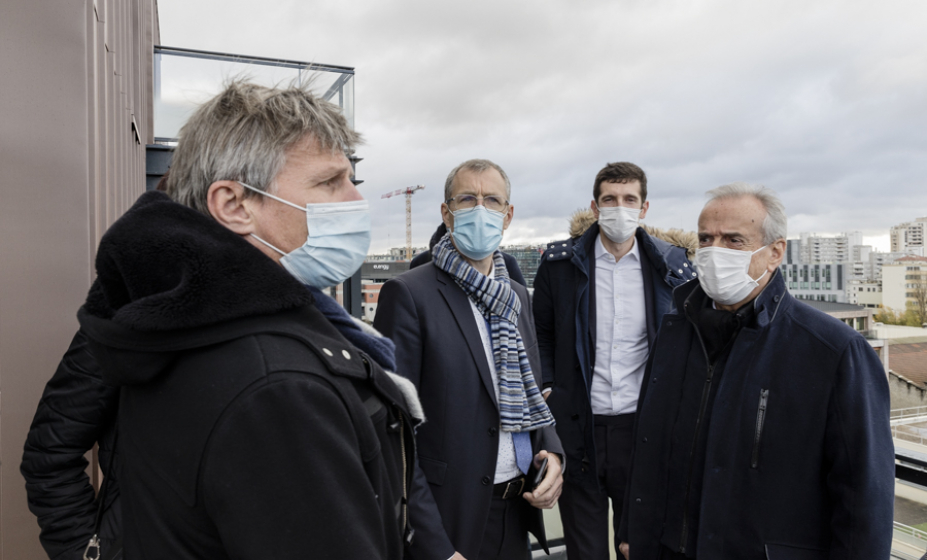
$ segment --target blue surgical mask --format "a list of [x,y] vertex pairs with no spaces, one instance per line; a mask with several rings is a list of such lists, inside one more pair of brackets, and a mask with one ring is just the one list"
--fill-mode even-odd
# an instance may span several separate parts
[[240,182],[242,186],[285,204],[306,212],[308,237],[304,244],[289,253],[285,253],[252,233],[254,238],[282,255],[280,262],[283,267],[304,284],[320,289],[340,284],[353,275],[362,265],[370,245],[371,227],[368,202],[364,200],[345,202],[307,204],[305,208]]
[[501,242],[503,234],[505,214],[489,210],[481,205],[451,213],[455,218],[451,235],[458,250],[465,256],[476,261],[486,258],[496,250]]

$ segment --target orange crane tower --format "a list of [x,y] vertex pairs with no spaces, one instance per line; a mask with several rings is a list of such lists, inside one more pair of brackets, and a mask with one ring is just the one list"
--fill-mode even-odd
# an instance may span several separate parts
[[411,229],[412,225],[411,203],[412,195],[416,192],[425,188],[424,184],[396,190],[382,195],[381,199],[390,198],[394,196],[405,195],[406,201],[406,252],[405,256],[407,261],[411,261],[412,257]]

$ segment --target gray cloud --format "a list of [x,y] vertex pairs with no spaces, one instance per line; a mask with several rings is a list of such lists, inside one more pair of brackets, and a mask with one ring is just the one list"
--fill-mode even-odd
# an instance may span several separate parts
[[789,212],[791,233],[860,230],[870,236],[886,234],[890,225],[927,214],[927,44],[921,39],[927,20],[927,5],[914,1],[863,2],[605,1],[480,1],[452,4],[420,0],[340,2],[270,1],[259,8],[239,0],[160,0],[162,42],[168,45],[356,66],[356,124],[368,140],[358,172],[376,215],[374,250],[404,244],[404,204],[401,199],[379,200],[382,192],[423,182],[428,187],[413,198],[414,244],[424,246],[437,223],[445,175],[455,164],[474,156],[496,160],[512,176],[516,220],[505,241],[544,241],[564,235],[567,215],[590,202],[592,177],[606,161],[633,160],[649,172],[652,207],[647,221],[655,226],[694,228],[705,190],[733,180],[759,181],[780,193]]

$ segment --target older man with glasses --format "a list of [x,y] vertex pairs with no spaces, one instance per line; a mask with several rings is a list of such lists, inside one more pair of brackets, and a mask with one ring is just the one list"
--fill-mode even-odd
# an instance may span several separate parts
[[[526,288],[510,279],[498,247],[513,216],[510,182],[501,167],[487,160],[470,160],[451,170],[446,183],[442,217],[449,231],[433,248],[433,260],[383,285],[374,326],[395,342],[397,366],[418,387],[427,420],[416,433],[420,451],[412,491],[411,522],[416,534],[409,553],[414,559],[524,560],[528,555],[529,530],[546,546],[541,509],[554,506],[561,490],[562,452],[551,415],[540,392],[540,368],[530,300]],[[546,475],[540,468],[547,461]]]

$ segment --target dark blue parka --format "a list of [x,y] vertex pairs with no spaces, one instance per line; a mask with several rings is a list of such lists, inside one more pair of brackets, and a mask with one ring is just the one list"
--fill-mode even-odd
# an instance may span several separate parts
[[[557,421],[557,431],[567,456],[565,477],[573,483],[597,486],[593,425],[590,392],[594,362],[595,334],[595,320],[590,308],[590,298],[594,296],[594,243],[599,231],[598,223],[594,223],[581,235],[567,240],[550,243],[544,254],[534,282],[534,308],[544,384],[553,388],[547,403]],[[672,308],[672,289],[696,276],[686,256],[686,249],[649,235],[644,229],[638,228],[635,238],[640,248],[644,281],[649,341],[652,347],[661,317]]]
[[[889,424],[889,393],[883,365],[867,341],[853,329],[791,297],[778,271],[754,302],[756,318],[735,337],[720,379],[708,427],[697,536],[696,559],[783,559],[880,560],[889,558],[892,535],[894,484],[894,456]],[[665,315],[645,375],[638,407],[632,466],[619,537],[629,544],[634,560],[657,560],[660,556],[660,542],[665,514],[668,460],[687,367],[708,366],[694,328],[682,311]],[[693,281],[674,291],[675,308],[683,311],[688,297],[701,286]]]

